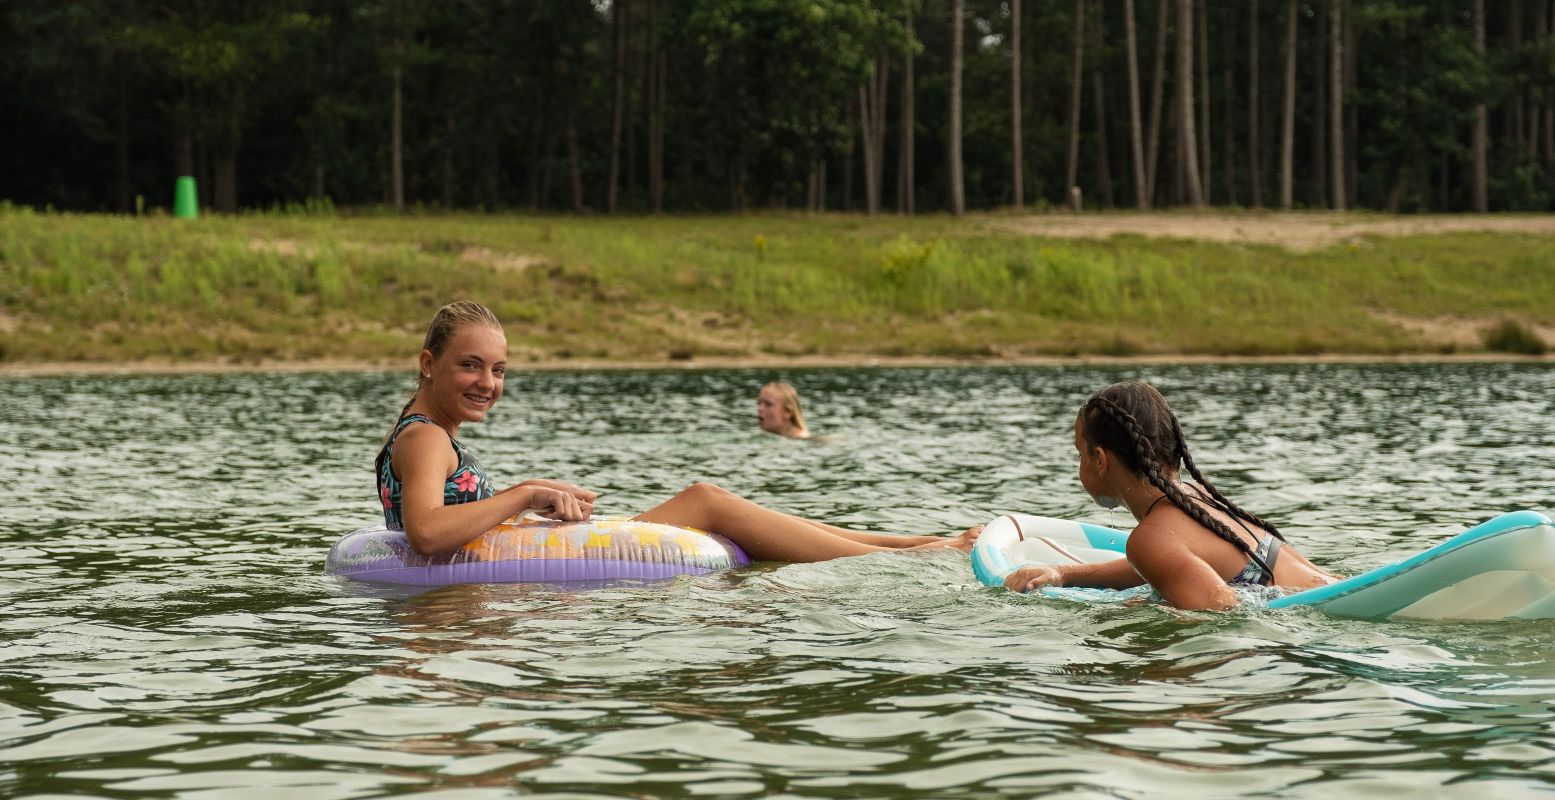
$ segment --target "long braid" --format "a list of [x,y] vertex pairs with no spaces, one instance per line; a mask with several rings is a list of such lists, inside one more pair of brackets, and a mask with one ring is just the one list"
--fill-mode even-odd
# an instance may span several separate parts
[[1183,464],[1196,482],[1201,486],[1219,503],[1223,510],[1232,515],[1244,519],[1265,530],[1283,541],[1287,541],[1283,534],[1272,524],[1238,506],[1222,494],[1199,470],[1190,453],[1180,424],[1175,414],[1168,412],[1172,430]]
[[1169,479],[1149,435],[1136,417],[1116,401],[1098,392],[1086,403],[1112,418],[1128,437],[1132,460],[1138,462],[1134,466],[1181,511],[1245,555],[1267,574],[1274,574],[1261,557],[1226,525],[1192,500],[1178,483]]

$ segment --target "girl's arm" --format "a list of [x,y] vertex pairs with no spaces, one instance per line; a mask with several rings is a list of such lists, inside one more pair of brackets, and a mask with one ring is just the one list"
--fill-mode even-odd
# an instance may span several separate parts
[[1036,565],[1020,568],[1006,577],[1005,586],[1013,591],[1028,592],[1043,586],[1064,586],[1117,589],[1126,589],[1141,585],[1144,581],[1125,557],[1099,563],[1060,565]]
[[402,481],[401,511],[407,539],[414,551],[423,554],[432,554],[462,546],[503,521],[531,508],[544,509],[549,517],[567,520],[587,519],[593,507],[568,492],[541,485],[516,485],[487,499],[463,504],[443,505],[443,484],[457,467],[457,458],[449,447],[447,434],[431,425],[417,425],[406,429],[397,439],[393,454],[394,466]]

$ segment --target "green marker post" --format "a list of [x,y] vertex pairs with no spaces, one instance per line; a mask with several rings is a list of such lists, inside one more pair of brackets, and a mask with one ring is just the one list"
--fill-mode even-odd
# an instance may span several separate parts
[[181,219],[194,219],[198,217],[198,204],[195,178],[188,176],[182,176],[177,178],[175,185],[175,193],[173,209],[173,217]]

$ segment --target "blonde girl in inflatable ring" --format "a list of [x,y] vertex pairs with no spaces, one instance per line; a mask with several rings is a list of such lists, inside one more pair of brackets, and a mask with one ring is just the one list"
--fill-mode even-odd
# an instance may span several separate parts
[[[462,424],[480,422],[502,395],[507,369],[507,342],[501,324],[490,311],[475,302],[459,301],[440,308],[430,323],[420,355],[417,391],[403,409],[376,459],[378,485],[387,527],[403,530],[413,550],[426,555],[461,547],[503,521],[531,509],[550,519],[575,521],[589,518],[598,494],[567,482],[528,479],[498,492],[470,450],[457,439]],[[633,519],[702,530],[722,535],[739,545],[754,560],[810,562],[891,550],[970,549],[981,526],[952,537],[895,535],[852,531],[788,515],[760,506],[709,483],[697,483]]]

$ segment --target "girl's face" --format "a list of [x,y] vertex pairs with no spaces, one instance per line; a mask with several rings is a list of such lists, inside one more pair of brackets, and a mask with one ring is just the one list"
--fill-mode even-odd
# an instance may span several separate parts
[[429,402],[453,422],[476,422],[481,420],[503,393],[507,356],[506,339],[501,331],[482,325],[467,325],[454,333],[442,355],[434,358],[428,350],[421,353],[422,390]]
[[786,433],[791,425],[788,415],[783,406],[782,396],[775,387],[765,387],[759,393],[757,403],[758,422],[762,430],[781,435]]

